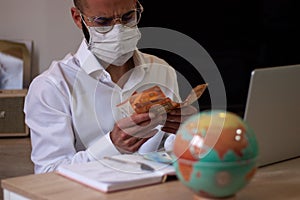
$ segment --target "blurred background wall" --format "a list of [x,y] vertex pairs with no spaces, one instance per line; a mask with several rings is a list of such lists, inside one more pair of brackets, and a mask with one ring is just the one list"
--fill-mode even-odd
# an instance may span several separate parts
[[[256,68],[295,64],[300,64],[300,57],[299,52],[300,38],[300,0],[216,0],[202,1],[186,0],[182,1],[160,0],[140,0],[145,9],[141,20],[140,27],[147,27],[151,26],[168,28],[179,31],[195,40],[204,47],[214,60],[221,74],[225,84],[228,99],[229,109],[244,109],[251,71]],[[80,43],[82,35],[71,19],[70,10],[73,0],[0,0],[0,38],[33,40],[34,46],[32,73],[32,78],[47,69],[52,61],[63,58],[67,53],[75,51]],[[181,70],[184,75],[190,80],[192,85],[199,83],[198,77],[193,76],[192,67],[183,59],[169,52],[152,49],[144,50],[161,56],[176,68]],[[209,107],[209,97],[204,97],[201,103]]]
[[[226,90],[229,110],[243,112],[245,107],[251,72],[254,68],[273,67],[284,65],[300,64],[300,0],[220,0],[198,1],[188,0],[180,1],[142,0],[145,10],[141,24],[145,26],[156,26],[174,29],[183,33],[191,37],[204,47],[213,59],[217,66],[223,78]],[[193,75],[192,66],[188,67],[189,63],[178,57],[167,52],[161,52],[153,49],[148,51],[162,56],[174,66],[182,69],[183,73],[190,77],[191,84],[196,84],[198,78]],[[207,95],[203,98],[201,98],[202,104],[209,107],[209,99]]]
[[80,43],[81,33],[73,22],[70,12],[70,8],[72,5],[72,0],[4,0],[0,0],[0,39],[24,39],[33,41],[33,50],[32,77],[33,77],[48,68],[53,59],[62,59],[68,52],[75,51]]

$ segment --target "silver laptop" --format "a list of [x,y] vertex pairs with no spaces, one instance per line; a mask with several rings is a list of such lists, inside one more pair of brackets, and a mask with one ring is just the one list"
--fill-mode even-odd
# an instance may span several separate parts
[[258,165],[262,166],[300,156],[300,65],[292,65],[288,66],[284,66],[256,69],[252,71],[245,112],[244,116],[244,120],[251,126],[255,133],[258,141],[260,151],[259,156]]

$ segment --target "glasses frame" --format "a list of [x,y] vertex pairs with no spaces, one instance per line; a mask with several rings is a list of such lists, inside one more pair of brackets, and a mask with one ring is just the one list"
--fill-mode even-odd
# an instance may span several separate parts
[[[143,6],[141,5],[139,1],[137,1],[137,7],[134,9],[130,10],[127,12],[117,16],[113,17],[112,21],[112,25],[107,27],[109,27],[111,28],[106,31],[103,31],[103,32],[96,29],[97,31],[97,32],[105,34],[106,33],[110,32],[113,28],[114,26],[117,22],[118,21],[124,26],[129,27],[131,28],[136,26],[139,22],[141,18],[141,15],[144,10]],[[135,24],[131,26],[127,26],[127,25],[123,23],[122,18],[125,14],[127,14],[132,11],[136,12],[139,16],[138,15],[138,20]],[[84,17],[85,18],[91,23],[94,25],[96,24],[95,19],[99,18],[104,16],[95,16],[89,17],[84,14],[78,7],[77,9],[80,13],[82,20],[85,21]],[[98,26],[93,26],[96,27],[100,27]]]

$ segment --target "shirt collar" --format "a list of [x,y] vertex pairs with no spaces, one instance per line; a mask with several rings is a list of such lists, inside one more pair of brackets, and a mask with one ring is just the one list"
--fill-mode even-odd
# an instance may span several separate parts
[[[94,78],[99,80],[104,75],[107,77],[109,75],[102,65],[88,48],[88,46],[85,39],[83,39],[79,48],[74,56],[77,61],[79,62],[79,66],[88,74]],[[133,58],[135,66],[135,70],[141,70],[147,72],[149,69],[149,63],[145,63],[144,58],[143,60],[142,54],[137,48],[134,53]]]
[[75,55],[75,57],[79,62],[80,67],[88,74],[90,75],[94,75],[95,73],[96,72],[100,72],[95,74],[99,75],[102,71],[103,73],[104,69],[103,67],[97,59],[88,48],[88,47],[86,42],[84,38],[80,46]]

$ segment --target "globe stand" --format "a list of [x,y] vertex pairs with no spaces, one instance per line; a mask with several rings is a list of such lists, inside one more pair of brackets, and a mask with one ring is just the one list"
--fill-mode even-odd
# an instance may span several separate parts
[[231,196],[227,197],[213,198],[204,197],[196,195],[193,195],[194,199],[193,197],[193,200],[236,200],[236,195]]

